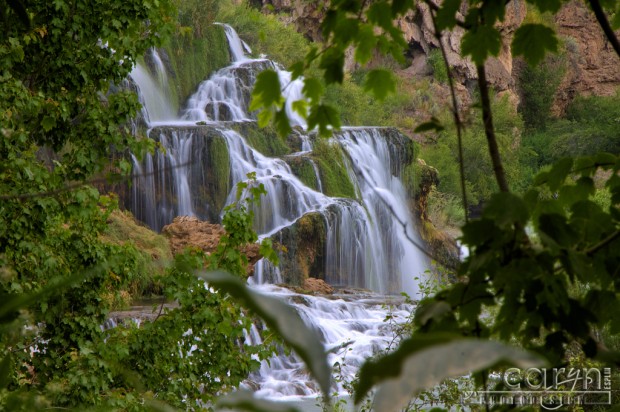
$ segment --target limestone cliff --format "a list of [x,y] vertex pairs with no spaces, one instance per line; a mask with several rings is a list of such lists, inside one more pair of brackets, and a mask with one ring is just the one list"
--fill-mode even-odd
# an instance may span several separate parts
[[[620,60],[605,37],[592,12],[581,2],[573,0],[563,6],[555,18],[558,33],[564,39],[568,61],[567,72],[556,95],[556,103],[554,109],[557,114],[561,113],[570,101],[579,94],[590,95],[613,95],[620,84]],[[615,34],[620,37],[620,30]]]
[[[620,84],[620,72],[618,68],[618,58],[606,40],[592,13],[583,2],[574,0],[565,4],[555,18],[555,27],[565,46],[569,62],[566,74],[558,90],[554,110],[556,114],[561,114],[569,102],[578,94],[612,95]],[[489,59],[486,65],[488,80],[496,92],[511,94],[513,102],[518,102],[518,67],[513,60],[510,46],[514,32],[523,23],[527,10],[525,0],[512,0],[507,3],[506,19],[497,26],[504,37],[499,57]],[[433,72],[427,61],[429,53],[440,45],[434,35],[428,7],[419,1],[414,10],[396,21],[409,45],[407,53],[411,63],[397,74],[404,76],[427,76]],[[254,4],[261,3],[264,10],[277,12],[286,23],[294,25],[297,30],[313,41],[322,41],[320,26],[326,9],[325,2],[311,2],[303,0],[255,0]],[[459,95],[463,104],[468,104],[477,78],[475,67],[471,61],[460,56],[460,46],[463,30],[458,27],[444,37],[448,59],[454,71]],[[351,57],[345,66],[350,70],[356,67]],[[461,15],[465,12],[463,7]]]

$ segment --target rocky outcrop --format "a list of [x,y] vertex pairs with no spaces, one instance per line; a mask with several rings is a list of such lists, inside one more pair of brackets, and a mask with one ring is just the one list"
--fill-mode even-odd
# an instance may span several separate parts
[[[573,98],[579,94],[592,95],[613,95],[620,84],[619,58],[610,45],[592,13],[584,3],[573,0],[563,6],[555,18],[558,34],[564,39],[568,62],[566,74],[558,89],[554,109],[555,114],[561,114]],[[616,31],[616,36],[620,36],[620,31]]]
[[[427,59],[431,50],[439,48],[439,44],[434,32],[429,7],[423,2],[418,2],[413,11],[395,21],[409,45],[408,55],[411,59],[411,65],[400,73],[404,76],[411,75],[422,76],[431,74],[432,70],[428,64]],[[510,0],[506,6],[506,19],[497,25],[503,37],[501,50],[498,57],[489,59],[486,66],[488,80],[496,91],[515,91],[511,46],[512,36],[525,17],[526,11],[525,0]],[[262,0],[265,10],[273,10],[283,14],[279,14],[285,23],[294,25],[298,31],[312,41],[323,41],[320,25],[324,18],[326,7],[324,2],[310,2],[302,0]],[[464,31],[458,27],[445,35],[444,39],[448,60],[453,70],[461,97],[468,101],[467,89],[472,87],[477,76],[475,65],[467,58],[461,57],[460,45]],[[345,65],[349,69],[356,68],[350,55]],[[459,16],[461,20],[466,11],[466,1],[463,6]]]
[[415,194],[415,209],[413,212],[423,221],[428,221],[429,219],[427,211],[428,209],[428,199],[433,187],[437,187],[439,184],[439,175],[437,169],[431,166],[427,165],[423,159],[417,159],[417,166],[419,177],[419,181],[418,188]]
[[327,230],[324,217],[318,211],[304,215],[292,225],[285,228],[273,235],[272,239],[276,245],[286,245],[286,247],[279,247],[280,271],[282,281],[288,285],[303,286],[305,281],[311,277],[320,278],[325,278],[325,246]]
[[[226,232],[222,225],[218,224],[214,224],[202,221],[195,217],[184,216],[180,216],[175,218],[171,224],[164,226],[161,233],[168,238],[171,249],[174,255],[181,253],[188,247],[198,248],[208,254],[213,253],[219,244],[221,238]],[[248,259],[249,263],[246,272],[249,275],[253,275],[254,265],[262,257],[259,252],[259,244],[248,244],[239,249]]]

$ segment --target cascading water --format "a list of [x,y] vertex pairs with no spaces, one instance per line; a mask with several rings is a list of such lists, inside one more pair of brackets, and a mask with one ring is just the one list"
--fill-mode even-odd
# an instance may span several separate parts
[[[257,180],[265,185],[267,194],[255,210],[255,228],[261,237],[278,237],[282,231],[295,226],[301,218],[311,213],[320,215],[325,227],[324,261],[324,279],[333,285],[364,288],[383,294],[405,292],[416,299],[417,293],[414,277],[423,275],[426,264],[424,257],[409,240],[417,238],[408,207],[407,195],[399,178],[399,159],[385,129],[347,128],[335,135],[333,142],[344,150],[343,162],[360,198],[354,199],[331,197],[324,194],[320,171],[312,156],[312,137],[297,129],[298,149],[289,155],[292,159],[306,157],[311,165],[317,184],[314,189],[305,185],[284,159],[266,156],[251,146],[243,135],[256,115],[248,110],[251,90],[259,72],[266,69],[276,70],[287,102],[287,111],[294,125],[305,127],[305,121],[292,110],[292,101],[303,98],[303,82],[299,79],[292,81],[290,73],[281,70],[270,60],[248,58],[243,51],[248,49],[230,26],[224,25],[233,62],[200,84],[196,92],[188,101],[179,118],[167,107],[165,94],[159,92],[166,80],[163,64],[154,64],[155,75],[138,65],[130,75],[137,84],[147,112],[145,119],[149,127],[148,136],[158,142],[160,150],[139,162],[135,157],[131,207],[136,217],[158,230],[178,215],[194,215],[202,219],[218,220],[223,205],[212,202],[207,190],[217,186],[228,193],[224,203],[234,201],[236,183],[246,179],[246,173],[256,172]],[[355,348],[343,373],[351,376],[363,360],[385,346],[390,339],[390,330],[384,323],[386,312],[376,301],[360,300],[347,301],[297,295],[294,304],[305,320],[320,332],[327,346],[340,345],[350,338]],[[317,390],[302,372],[301,364],[294,358],[281,358],[266,364],[252,378],[261,395],[278,398],[316,394]],[[256,266],[253,283],[271,293],[290,299],[293,293],[264,284],[281,281],[281,269],[261,261]],[[215,163],[226,166],[227,175],[214,184]],[[403,321],[412,309],[400,303],[394,320]],[[227,160],[214,155],[217,145],[226,145]],[[261,342],[257,333],[247,339],[256,345]],[[342,360],[332,354],[333,363]]]

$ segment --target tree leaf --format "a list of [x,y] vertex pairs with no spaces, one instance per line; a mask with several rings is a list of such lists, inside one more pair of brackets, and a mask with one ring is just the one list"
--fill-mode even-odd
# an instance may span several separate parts
[[563,184],[572,169],[573,163],[573,158],[564,158],[553,164],[552,168],[547,172],[541,173],[535,177],[534,182],[535,185],[540,185],[546,183],[551,191],[555,191]]
[[355,404],[359,404],[374,385],[383,380],[396,377],[401,373],[401,368],[406,357],[411,355],[428,347],[449,342],[462,336],[452,333],[433,333],[431,334],[422,334],[414,336],[403,341],[395,351],[376,360],[369,360],[364,363],[360,369],[359,374],[360,378],[354,387],[355,394],[354,399]]
[[524,24],[518,28],[512,42],[512,50],[513,56],[522,55],[527,62],[533,67],[543,60],[547,51],[557,52],[558,42],[554,30],[541,24]]
[[482,25],[471,30],[467,31],[463,37],[461,45],[463,55],[469,55],[476,65],[482,65],[489,56],[498,56],[501,46],[501,36],[498,30],[491,26]]
[[324,78],[327,84],[334,83],[342,83],[344,76],[343,68],[344,64],[344,55],[343,51],[336,47],[334,47],[329,49],[322,55],[319,67],[324,70]]
[[307,78],[304,78],[304,85],[302,91],[303,95],[309,99],[313,103],[318,103],[324,91],[324,88],[322,84],[318,79],[311,77]]
[[384,1],[379,1],[373,3],[369,8],[367,12],[368,21],[375,24],[380,27],[386,29],[390,29],[393,25],[393,20],[394,16],[391,11],[391,7]]
[[9,6],[17,15],[21,21],[21,22],[25,27],[26,30],[30,29],[31,21],[27,11],[24,6],[24,2],[17,0],[6,0]]
[[56,126],[56,118],[51,116],[46,116],[41,120],[41,125],[44,131],[47,132],[49,131]]
[[299,410],[293,406],[284,402],[266,400],[255,398],[250,390],[239,390],[219,398],[216,404],[216,409],[234,409],[237,411],[262,412],[299,412]]
[[378,100],[384,100],[389,93],[395,92],[396,88],[396,83],[393,74],[387,70],[379,69],[373,69],[366,74],[364,85],[364,89],[369,92],[371,92]]
[[214,287],[229,294],[235,298],[241,300],[245,306],[262,318],[270,329],[279,334],[304,361],[313,377],[317,380],[325,398],[328,399],[331,382],[331,368],[327,361],[327,357],[324,351],[323,345],[314,331],[306,326],[295,310],[290,306],[278,299],[258,293],[250,288],[239,278],[223,272],[202,272],[197,275],[208,282],[210,286]]
[[304,72],[305,66],[303,61],[299,61],[294,63],[287,69],[291,72],[291,76],[292,80],[294,80],[302,76],[303,72]]
[[374,33],[372,26],[366,24],[361,26],[358,34],[355,53],[355,60],[360,63],[363,64],[367,63],[372,57],[372,52],[377,44],[377,39]]
[[338,111],[334,108],[326,104],[322,104],[320,105],[312,106],[310,114],[308,117],[308,129],[311,130],[318,126],[320,135],[324,137],[329,137],[334,129],[340,129],[340,117]]
[[445,0],[437,12],[435,17],[436,21],[437,29],[440,31],[447,29],[452,29],[456,24],[456,14],[459,9],[461,4],[461,0]]
[[392,0],[392,13],[395,17],[398,14],[405,14],[409,9],[413,8],[414,4],[413,0]]
[[274,123],[277,131],[280,136],[285,137],[289,135],[292,131],[287,113],[286,112],[285,108],[282,109],[275,112]]
[[505,363],[523,368],[539,366],[545,363],[541,358],[517,348],[498,342],[475,339],[461,339],[455,341],[431,346],[403,359],[402,370],[398,377],[384,382],[378,389],[374,399],[374,410],[385,412],[397,411],[404,407],[413,396],[425,389],[431,388],[448,378],[460,376],[473,372],[490,368],[496,365]]
[[283,100],[279,78],[276,72],[272,70],[265,70],[258,74],[252,94],[252,98],[249,109],[251,111],[270,108],[273,106],[280,106]]
[[526,203],[518,196],[512,193],[505,193],[501,192],[493,195],[485,207],[483,212],[483,216],[492,220],[500,227],[513,224],[517,222],[522,225],[526,225],[529,215]]

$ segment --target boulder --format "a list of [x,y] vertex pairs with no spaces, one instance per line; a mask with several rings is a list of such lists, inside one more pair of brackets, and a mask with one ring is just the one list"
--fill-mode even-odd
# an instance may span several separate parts
[[311,278],[304,279],[303,288],[306,292],[310,292],[314,294],[331,294],[334,292],[334,288],[321,279]]
[[[213,253],[219,244],[220,238],[227,232],[222,225],[202,221],[195,217],[185,216],[180,216],[175,218],[171,224],[164,226],[161,233],[168,238],[172,252],[175,255],[180,253],[188,247],[195,247],[200,249],[209,254]],[[259,251],[260,248],[258,244],[247,244],[239,250],[247,256],[249,263],[246,272],[248,276],[253,274],[255,263],[262,258]]]

